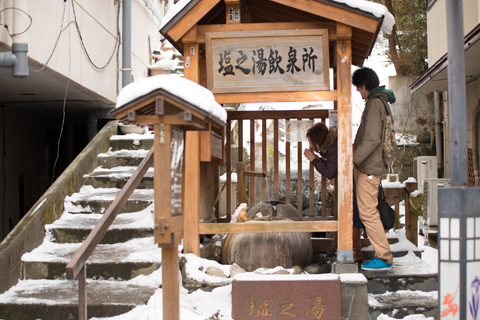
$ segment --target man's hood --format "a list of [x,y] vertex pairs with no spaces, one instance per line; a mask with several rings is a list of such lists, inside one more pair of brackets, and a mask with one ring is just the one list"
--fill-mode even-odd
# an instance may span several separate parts
[[369,92],[368,98],[370,98],[373,94],[378,93],[383,93],[387,94],[388,98],[390,103],[393,103],[397,100],[393,91],[388,89],[385,89],[385,86],[379,86],[377,87],[376,87]]

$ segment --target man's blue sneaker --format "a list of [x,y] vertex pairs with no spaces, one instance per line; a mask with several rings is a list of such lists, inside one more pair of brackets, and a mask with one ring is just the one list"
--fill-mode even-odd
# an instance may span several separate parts
[[361,268],[362,270],[371,271],[381,271],[388,270],[392,269],[393,263],[392,264],[388,264],[384,261],[376,258],[372,258],[374,259],[370,261],[362,264]]

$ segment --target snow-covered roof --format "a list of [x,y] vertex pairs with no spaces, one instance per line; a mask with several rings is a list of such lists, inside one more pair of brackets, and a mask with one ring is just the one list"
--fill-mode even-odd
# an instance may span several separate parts
[[213,93],[204,87],[190,80],[174,75],[159,75],[136,81],[124,87],[121,91],[117,99],[116,108],[121,107],[141,97],[159,89],[162,89],[202,110],[217,119],[225,123],[227,119],[227,114],[224,108],[216,102]]
[[[365,0],[325,0],[328,1],[335,2],[344,4],[352,8],[356,8],[363,11],[373,14],[375,17],[380,18],[384,17],[382,25],[381,30],[389,34],[390,34],[395,23],[395,20],[393,16],[384,5],[377,3]],[[179,0],[167,13],[162,20],[160,30],[173,18],[189,3],[192,1],[190,0]]]
[[392,30],[395,23],[395,20],[393,16],[384,5],[370,1],[364,0],[327,0],[329,1],[341,3],[348,5],[350,7],[359,9],[363,11],[371,13],[378,18],[384,17],[382,25],[381,30],[389,34],[390,34]]

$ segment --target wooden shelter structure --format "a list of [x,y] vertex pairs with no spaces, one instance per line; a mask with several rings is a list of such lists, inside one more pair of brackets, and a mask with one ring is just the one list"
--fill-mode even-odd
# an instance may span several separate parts
[[[218,104],[241,103],[315,101],[333,101],[338,114],[338,142],[337,215],[333,219],[323,216],[313,217],[313,204],[310,219],[289,224],[273,222],[267,225],[259,223],[239,224],[228,224],[230,211],[224,220],[218,215],[217,223],[207,223],[219,192],[219,166],[227,162],[227,177],[231,172],[230,128],[232,120],[237,120],[240,129],[244,121],[250,121],[251,135],[254,121],[260,121],[266,133],[266,119],[272,119],[274,123],[274,158],[278,162],[278,119],[325,119],[329,116],[327,110],[313,110],[228,112],[227,134],[213,130],[209,132],[189,131],[186,135],[186,153],[185,164],[188,169],[186,184],[184,240],[184,250],[199,255],[199,234],[270,232],[311,232],[326,231],[338,233],[337,259],[339,263],[353,262],[352,243],[352,203],[353,169],[352,156],[351,65],[360,67],[371,52],[383,22],[383,17],[377,17],[371,13],[332,0],[192,0],[162,24],[160,31],[184,57],[184,77],[211,89]],[[214,156],[212,138],[219,135],[227,141],[227,152],[220,158]],[[283,53],[283,74],[278,69],[276,50]],[[275,197],[278,199],[278,164],[275,170]],[[333,88],[329,88],[329,70],[333,68]],[[242,130],[239,130],[239,150],[243,150]],[[290,198],[289,187],[290,173],[287,167],[287,193]],[[251,160],[248,173],[255,175],[255,169]],[[243,163],[243,153],[239,151],[238,162]],[[313,179],[310,179],[310,191],[313,196]],[[253,77],[259,75],[265,76],[261,82]],[[267,167],[263,156],[262,174]],[[262,150],[266,156],[265,142]],[[287,166],[290,154],[287,150]],[[244,198],[243,189],[238,192]],[[317,63],[312,69],[310,62]],[[276,72],[278,77],[269,77]],[[309,175],[313,178],[313,167]],[[293,66],[297,61],[299,69]],[[237,76],[231,77],[235,71]]]

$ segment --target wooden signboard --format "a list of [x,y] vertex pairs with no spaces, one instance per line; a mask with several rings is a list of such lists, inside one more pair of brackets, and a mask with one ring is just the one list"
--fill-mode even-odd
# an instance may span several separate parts
[[329,90],[329,68],[328,29],[306,29],[302,30],[279,30],[243,32],[216,32],[206,33],[207,81],[207,87],[214,93],[302,91]]

